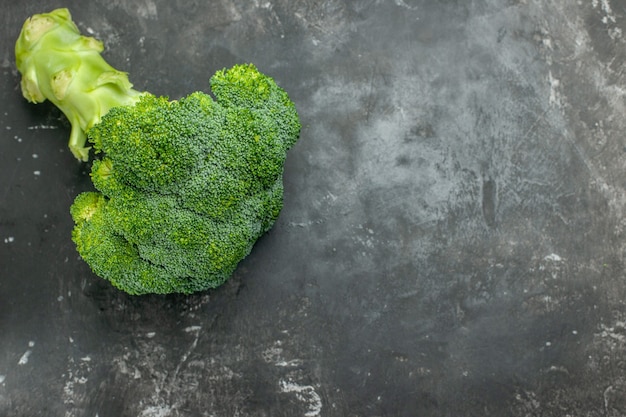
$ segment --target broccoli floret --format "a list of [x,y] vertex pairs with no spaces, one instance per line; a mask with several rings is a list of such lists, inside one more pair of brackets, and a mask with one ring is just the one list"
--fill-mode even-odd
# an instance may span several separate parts
[[82,37],[65,8],[47,14],[35,15],[26,22],[16,45],[17,64],[22,76],[22,89],[25,97],[34,102],[50,100],[64,112],[72,124],[70,147],[79,160],[88,160],[87,139],[98,157],[92,163],[91,177],[96,190],[78,195],[69,210],[76,225],[71,235],[79,253],[95,273],[129,294],[162,293],[189,293],[219,286],[230,277],[240,261],[249,254],[256,240],[273,226],[283,206],[283,166],[287,152],[299,137],[300,125],[295,106],[286,93],[251,63],[219,71],[210,78],[210,86],[216,99],[203,92],[196,92],[175,101],[132,89],[126,74],[110,67],[101,57],[102,44],[94,39]]

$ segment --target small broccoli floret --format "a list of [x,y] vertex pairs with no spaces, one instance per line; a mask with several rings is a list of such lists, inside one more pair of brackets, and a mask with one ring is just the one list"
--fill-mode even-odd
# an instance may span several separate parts
[[[91,175],[96,191],[79,194],[70,209],[75,225],[72,236],[79,253],[96,274],[110,281],[114,286],[131,294],[160,293],[189,293],[219,286],[231,275],[240,261],[249,254],[256,240],[272,227],[283,206],[283,166],[287,151],[298,139],[300,124],[294,104],[274,81],[249,63],[218,71],[209,81],[216,99],[205,93],[197,91],[176,101],[132,90],[125,74],[110,68],[98,54],[103,48],[98,41],[80,36],[66,9],[61,9],[48,14],[35,16],[27,21],[16,47],[19,52],[18,68],[23,75],[22,87],[26,98],[38,102],[49,99],[62,109],[72,123],[72,149],[78,159],[86,159],[89,149],[76,142],[75,136],[86,135],[99,158],[93,161]],[[106,84],[103,74],[111,74]]]
[[277,125],[280,137],[286,149],[290,148],[298,139],[301,127],[295,106],[285,91],[277,87],[275,83],[271,78],[260,73],[253,64],[239,65],[227,70],[218,71],[210,80],[211,88],[219,103],[226,107],[262,108],[269,112],[271,118]]
[[96,153],[103,152],[110,160],[114,160],[117,172],[125,181],[145,190],[164,190],[178,186],[181,181],[188,179],[194,169],[205,157],[207,150],[207,139],[203,135],[200,125],[208,116],[203,113],[201,109],[182,105],[187,99],[171,103],[166,97],[156,97],[150,94],[144,94],[135,106],[118,107],[111,109],[104,120],[89,130],[89,140],[93,143]]

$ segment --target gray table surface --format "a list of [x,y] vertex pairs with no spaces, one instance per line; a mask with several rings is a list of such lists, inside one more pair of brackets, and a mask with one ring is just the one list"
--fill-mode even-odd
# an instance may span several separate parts
[[[625,195],[626,133],[626,0],[384,0],[249,0],[171,1],[162,0],[2,1],[0,33],[0,353],[0,415],[82,417],[277,416],[626,416]],[[68,6],[81,30],[106,42],[105,57],[117,68],[127,71],[136,88],[175,98],[206,87],[212,72],[236,63],[253,62],[289,92],[304,123],[300,140],[289,153],[285,171],[285,206],[274,228],[262,238],[223,288],[189,296],[127,296],[93,275],[74,250],[68,208],[77,193],[91,188],[87,165],[76,162],[67,149],[68,123],[50,104],[28,105],[21,96],[12,47],[26,16]]]

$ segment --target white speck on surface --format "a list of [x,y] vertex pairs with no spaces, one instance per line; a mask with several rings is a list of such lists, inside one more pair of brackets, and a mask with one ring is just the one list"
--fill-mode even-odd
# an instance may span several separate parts
[[548,342],[545,343],[546,348],[547,347],[549,347],[553,344],[552,343],[548,341]]
[[[68,359],[67,371],[62,375],[65,380],[61,394],[61,398],[64,404],[69,406],[76,407],[88,397],[85,386],[89,380],[89,374],[92,370],[91,359],[89,356],[85,356],[77,360],[72,355]],[[67,414],[66,412],[65,417],[73,417],[78,414]]]
[[290,222],[287,224],[291,227],[298,227],[302,228],[309,227],[317,223],[313,221],[307,221],[305,222]]
[[41,171],[37,170],[33,171],[33,173],[35,176],[39,176],[41,175]]
[[594,9],[597,9],[600,5],[600,9],[603,15],[600,20],[607,28],[607,32],[609,36],[612,40],[616,40],[622,38],[622,29],[616,26],[617,22],[617,18],[613,11],[611,6],[609,0],[592,0],[592,5]]
[[301,385],[289,380],[280,380],[279,384],[281,393],[295,393],[297,399],[307,406],[307,410],[304,414],[305,417],[313,417],[321,415],[322,406],[322,402],[314,387],[310,385]]
[[621,29],[622,28],[617,27],[616,28],[612,28],[608,30],[609,37],[614,40],[621,38],[623,33]]
[[280,367],[297,367],[302,365],[303,361],[299,359],[295,359],[293,360],[286,361],[284,360],[280,360],[274,363],[275,366]]
[[602,10],[606,15],[605,19],[606,19],[614,23],[616,22],[616,18],[613,14],[613,13],[612,9],[608,0],[601,0],[601,6]]
[[5,375],[0,375],[0,384],[4,383],[5,379],[6,379]]
[[262,356],[265,362],[277,364],[276,363],[283,360],[282,357],[283,350],[281,346],[283,343],[279,340],[274,343],[272,347],[266,349],[262,352]]
[[35,159],[39,158],[38,157],[38,154],[32,154],[32,158]]
[[560,256],[554,253],[552,253],[544,258],[544,260],[552,261],[557,262],[562,262],[563,260]]
[[[18,365],[23,365],[27,364],[32,353],[32,350],[28,348],[20,358],[18,362]],[[32,349],[35,345],[35,342],[33,341],[29,341],[28,343],[28,347]]]
[[410,10],[414,10],[418,7],[408,5],[404,0],[394,0],[394,1],[397,6],[405,8]]
[[18,365],[24,365],[28,363],[30,355],[32,354],[32,352],[31,350],[27,350],[20,358],[18,362]]
[[158,406],[150,406],[144,409],[139,415],[139,417],[167,417],[172,415],[172,407],[165,405],[160,405]]
[[148,332],[146,335],[147,338],[152,338],[157,334],[154,332]]
[[201,326],[189,326],[184,329],[184,331],[189,333],[190,332],[196,332],[200,330],[201,330]]
[[551,71],[548,72],[548,78],[550,86],[549,103],[551,106],[560,107],[561,105],[561,101],[559,89],[560,85],[560,80],[554,78]]
[[42,125],[38,125],[30,126],[27,128],[30,130],[48,130],[57,129],[58,127],[59,126],[50,125],[46,125],[40,124]]
[[15,240],[16,239],[12,236],[11,236],[4,238],[4,243],[13,243]]

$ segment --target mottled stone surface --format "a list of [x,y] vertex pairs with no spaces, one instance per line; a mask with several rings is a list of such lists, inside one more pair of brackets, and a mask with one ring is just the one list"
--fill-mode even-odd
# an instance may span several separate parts
[[106,56],[113,65],[128,72],[136,87],[175,98],[206,86],[212,72],[239,62],[252,62],[279,82],[296,102],[303,124],[301,139],[289,154],[285,174],[285,207],[274,229],[262,238],[228,283],[217,290],[191,296],[126,296],[91,274],[73,248],[68,208],[77,192],[89,189],[88,167],[75,161],[65,146],[70,126],[51,105],[30,105],[21,98],[12,47],[26,16],[60,6],[57,1],[3,1],[0,32],[0,412],[4,416],[122,417],[235,416],[626,416],[625,198],[626,128],[626,1],[611,0],[362,0],[66,1],[81,29],[106,42]]

